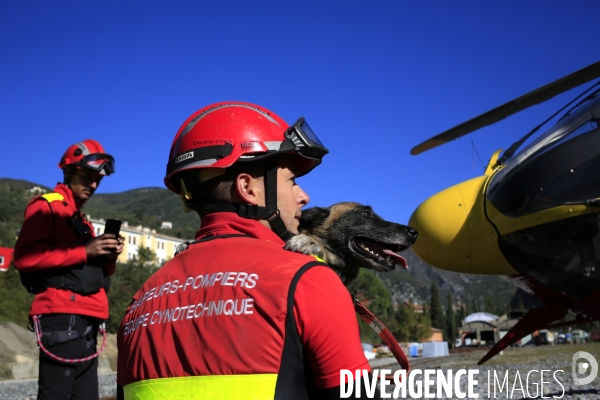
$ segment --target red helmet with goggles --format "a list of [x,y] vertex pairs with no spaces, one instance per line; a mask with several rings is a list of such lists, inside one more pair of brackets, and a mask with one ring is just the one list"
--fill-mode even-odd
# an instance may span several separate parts
[[210,105],[192,114],[182,125],[176,135],[172,144],[164,183],[172,191],[179,194],[181,191],[178,182],[174,182],[173,177],[180,172],[196,169],[227,168],[237,162],[255,161],[283,153],[297,155],[296,172],[298,177],[304,175],[320,164],[322,157],[329,152],[319,140],[302,117],[291,128],[284,120],[271,111],[254,104],[243,102],[223,102]]
[[103,175],[109,175],[115,172],[115,162],[113,157],[105,152],[102,146],[96,140],[88,139],[81,142],[71,145],[66,151],[58,164],[59,168],[63,169],[68,166],[73,166],[77,168],[83,168],[98,172]]

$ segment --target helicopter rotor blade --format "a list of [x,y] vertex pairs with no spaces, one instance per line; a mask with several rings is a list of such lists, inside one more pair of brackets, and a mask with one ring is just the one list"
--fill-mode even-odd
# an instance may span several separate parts
[[411,155],[417,155],[484,127],[495,123],[505,118],[539,103],[546,101],[559,94],[583,84],[600,76],[600,61],[599,61],[550,83],[515,99],[467,121],[431,138],[412,148]]

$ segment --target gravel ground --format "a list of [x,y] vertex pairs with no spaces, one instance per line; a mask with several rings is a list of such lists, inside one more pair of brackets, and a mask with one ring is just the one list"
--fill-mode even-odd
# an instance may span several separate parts
[[[508,349],[503,355],[497,356],[482,366],[476,366],[477,362],[485,352],[481,351],[465,354],[458,354],[433,359],[411,358],[411,370],[439,370],[447,374],[449,370],[454,374],[459,370],[480,370],[475,376],[478,382],[473,389],[480,399],[494,398],[499,399],[544,398],[579,399],[600,399],[600,373],[589,385],[579,386],[573,384],[571,358],[575,351],[583,350],[589,352],[600,360],[600,344],[591,347],[561,346],[562,347]],[[31,400],[36,398],[37,390],[37,380],[12,381],[0,381],[0,400]],[[100,398],[109,398],[116,395],[115,377],[116,373],[99,375],[99,388]],[[392,357],[370,361],[372,368],[381,370],[388,369],[393,373],[399,366]],[[467,376],[462,376],[460,380],[460,391],[467,393]],[[551,371],[544,373],[544,390],[540,391],[540,370]],[[432,398],[437,398],[437,386],[433,383],[429,392],[433,394]],[[412,397],[407,389],[406,398],[425,398],[424,393]],[[396,386],[388,385],[385,392],[392,394]],[[509,375],[502,391],[498,385],[504,381],[505,375]],[[497,379],[496,390],[494,394],[494,375]],[[423,381],[423,375],[417,376],[417,380]],[[488,386],[488,373],[491,381]],[[455,391],[453,398],[458,398]]]
[[[486,352],[482,350],[469,354],[459,354],[432,359],[411,359],[411,370],[436,370],[432,378],[435,383],[437,371],[442,371],[446,377],[451,370],[453,378],[458,370],[473,370],[477,384],[473,386],[473,394],[482,399],[492,398],[497,399],[550,398],[573,399],[600,399],[600,374],[590,383],[584,386],[574,385],[572,374],[572,355],[579,350],[588,351],[600,361],[598,345],[583,347],[576,346],[516,348],[507,350],[481,366],[475,364]],[[383,359],[371,364],[373,368],[392,370],[391,375],[400,366],[391,359]],[[401,398],[425,398],[424,388],[419,394],[418,389],[413,397],[407,389],[405,397],[399,392]],[[466,376],[462,376],[459,383],[461,392],[468,393],[468,381]],[[445,392],[441,391],[441,396],[437,397],[437,386],[434,382],[430,387],[431,398],[445,398]],[[385,392],[392,395],[397,386],[387,385]],[[416,375],[416,381],[424,382],[424,375]],[[543,384],[541,384],[541,370],[545,370]],[[454,390],[452,398],[458,398],[458,393]],[[467,395],[466,399],[476,397]]]
[[[571,373],[571,363],[558,363],[551,361],[526,364],[506,364],[501,367],[495,366],[463,366],[459,365],[445,366],[422,364],[411,369],[416,370],[434,369],[442,371],[446,377],[450,370],[454,375],[459,369],[478,370],[474,377],[478,382],[473,387],[473,393],[479,398],[512,399],[535,398],[590,399],[600,399],[600,377],[598,377],[590,384],[583,386],[574,385]],[[460,392],[468,394],[468,383],[466,375],[460,377]],[[406,397],[402,397],[400,390],[400,398],[425,398],[424,392],[416,388],[416,395],[412,397],[407,389]],[[429,398],[437,398],[437,386],[434,382],[429,391],[433,396]],[[388,385],[385,392],[392,395],[397,386]],[[544,375],[543,393],[541,389],[540,376],[540,370],[545,370]],[[395,365],[379,367],[393,370],[399,366]],[[416,381],[424,381],[423,375],[417,376]],[[448,398],[442,390],[440,398]],[[458,398],[456,390],[451,398]],[[435,382],[436,377],[434,373],[432,380]],[[508,373],[508,379],[504,379]]]
[[[37,393],[37,379],[33,380],[24,380],[18,381],[14,380],[6,381],[0,381],[0,400],[32,400],[36,399]],[[99,375],[99,393],[100,399],[116,396],[116,373],[107,374]]]
[[[580,399],[600,399],[600,377],[596,378],[591,384],[584,386],[577,386],[573,384],[570,364],[560,365],[550,361],[527,364],[507,364],[501,367],[495,366],[478,366],[479,372],[477,376],[478,384],[473,390],[483,399],[491,398],[500,399],[545,398]],[[0,382],[0,400],[32,400],[36,398],[37,390],[37,380],[26,380],[22,381],[8,381]],[[116,373],[99,376],[99,391],[101,399],[116,395],[115,381]],[[527,373],[532,370],[543,370],[541,369],[555,371],[561,368],[565,373],[557,373],[556,376],[560,384],[552,377],[552,373],[545,373],[544,386],[544,393],[539,393],[539,373],[530,373],[529,388],[529,394],[526,390]],[[419,363],[412,359],[412,370],[438,368],[439,361]],[[501,394],[497,384],[495,396],[493,390],[494,371],[501,382],[508,369],[509,377]],[[375,363],[372,368],[389,369],[393,371],[398,368],[398,364],[389,364],[389,360],[382,360],[379,364]],[[473,365],[454,365],[450,367],[439,367],[445,374],[449,370],[455,372],[461,368],[470,369],[476,369]],[[461,391],[467,393],[467,379],[463,376],[460,380]],[[437,386],[433,384],[430,391],[436,399]],[[386,387],[386,393],[392,394],[395,386],[391,385]],[[518,379],[514,385],[518,370],[522,383],[521,387]],[[407,399],[424,398],[419,396],[411,397],[407,390]],[[489,387],[487,381],[488,371],[490,371],[491,383]],[[519,390],[522,386],[524,392]]]

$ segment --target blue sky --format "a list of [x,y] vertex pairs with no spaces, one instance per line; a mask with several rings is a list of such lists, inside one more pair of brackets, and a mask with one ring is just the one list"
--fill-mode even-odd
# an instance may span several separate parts
[[351,1],[67,1],[8,0],[0,2],[0,124],[1,146],[0,177],[19,178],[52,187],[62,177],[56,163],[70,144],[88,138],[98,139],[117,160],[117,173],[103,181],[98,193],[119,192],[137,188],[162,185],[169,148],[177,129],[190,114],[209,103],[226,100],[248,101],[269,108],[290,123],[303,115],[330,151],[319,168],[298,181],[311,197],[311,205],[326,206],[339,201],[355,201],[371,205],[383,217],[404,224],[421,202],[441,189],[482,174],[484,165],[495,150],[509,146],[587,85],[456,141],[418,156],[410,156],[410,149],[427,138],[534,89],[599,60],[598,1]]

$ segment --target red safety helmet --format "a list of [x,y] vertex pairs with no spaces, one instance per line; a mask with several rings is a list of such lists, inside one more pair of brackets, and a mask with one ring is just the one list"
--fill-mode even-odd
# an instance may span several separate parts
[[100,143],[92,139],[88,139],[81,142],[71,145],[66,151],[62,157],[58,165],[59,168],[63,169],[68,166],[74,166],[77,168],[86,168],[98,172],[103,175],[109,175],[115,172],[115,162],[113,157],[105,152]]
[[174,182],[173,177],[180,172],[196,169],[217,168],[227,168],[237,162],[252,161],[284,153],[299,155],[296,167],[298,176],[304,175],[320,164],[322,157],[328,152],[302,117],[291,128],[283,119],[267,109],[251,103],[230,101],[213,104],[203,108],[191,115],[181,126],[172,143],[164,184],[172,191],[180,195],[179,182]]

